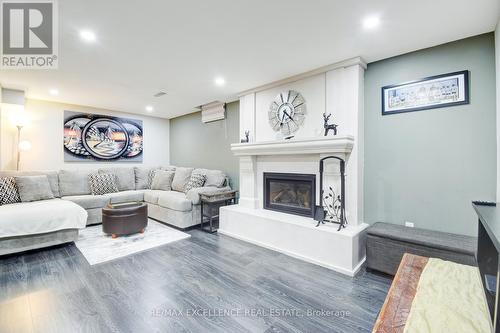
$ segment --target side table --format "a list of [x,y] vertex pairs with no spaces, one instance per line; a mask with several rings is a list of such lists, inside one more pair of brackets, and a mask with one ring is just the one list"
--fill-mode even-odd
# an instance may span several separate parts
[[[208,193],[200,194],[201,208],[201,215],[200,228],[206,232],[213,233],[217,231],[217,228],[214,227],[214,220],[219,218],[219,207],[226,206],[232,204],[236,204],[236,197],[237,191],[233,190],[231,191]],[[204,222],[208,222],[208,226],[204,227]]]

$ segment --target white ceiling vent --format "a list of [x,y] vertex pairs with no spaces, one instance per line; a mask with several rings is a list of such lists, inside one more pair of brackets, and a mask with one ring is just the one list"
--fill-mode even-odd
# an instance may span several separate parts
[[225,103],[217,101],[216,102],[212,102],[201,106],[202,120],[203,123],[206,123],[219,120],[225,119]]

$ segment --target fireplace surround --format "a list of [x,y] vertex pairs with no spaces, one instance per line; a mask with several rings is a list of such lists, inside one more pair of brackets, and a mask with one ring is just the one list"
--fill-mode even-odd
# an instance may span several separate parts
[[264,192],[264,209],[272,210],[292,214],[309,217],[314,217],[315,198],[316,188],[316,175],[312,174],[279,173],[263,172]]

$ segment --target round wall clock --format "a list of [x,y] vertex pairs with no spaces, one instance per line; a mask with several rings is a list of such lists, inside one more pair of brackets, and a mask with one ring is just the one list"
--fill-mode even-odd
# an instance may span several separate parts
[[288,136],[296,132],[300,127],[303,124],[306,112],[306,107],[305,100],[299,92],[293,90],[289,90],[279,94],[271,104],[268,113],[269,123],[273,130],[277,132],[281,132],[284,136]]

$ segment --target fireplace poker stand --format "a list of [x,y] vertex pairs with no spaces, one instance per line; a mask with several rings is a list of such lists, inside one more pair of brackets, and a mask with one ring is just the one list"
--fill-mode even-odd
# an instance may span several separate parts
[[[345,211],[345,160],[339,157],[335,156],[328,156],[321,159],[320,162],[320,204],[315,206],[315,220],[319,223],[317,223],[316,227],[321,224],[325,224],[325,222],[339,224],[338,232],[339,231],[346,226],[347,222]],[[323,208],[324,196],[323,181],[324,165],[324,161],[328,159],[336,159],[340,161],[341,190],[340,199],[340,214],[339,221],[329,220],[326,219],[327,211]],[[333,198],[332,206],[336,205],[335,204],[335,198]]]

